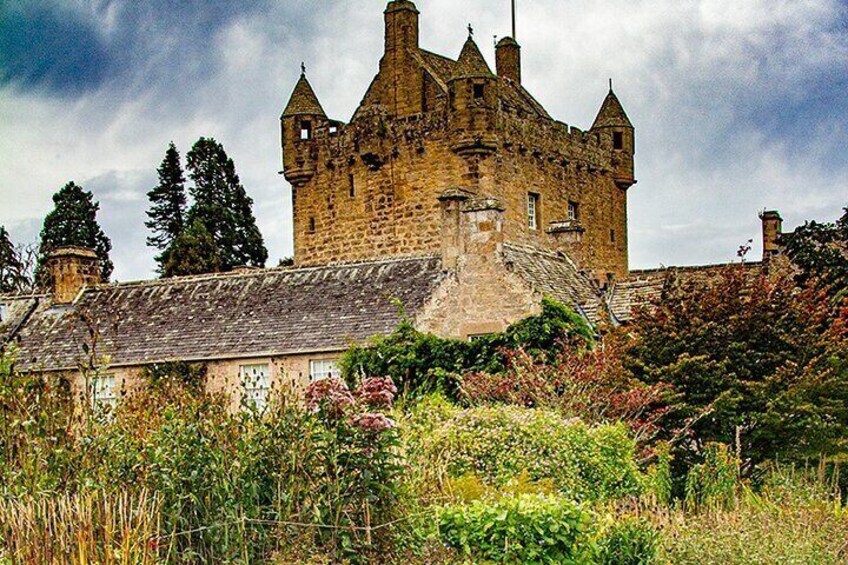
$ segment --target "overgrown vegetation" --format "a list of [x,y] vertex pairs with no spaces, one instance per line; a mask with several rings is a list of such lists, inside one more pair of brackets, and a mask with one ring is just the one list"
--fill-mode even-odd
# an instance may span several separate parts
[[297,399],[278,390],[262,412],[249,403],[234,411],[229,399],[206,392],[204,367],[173,362],[148,368],[144,393],[126,396],[114,410],[101,411],[74,400],[72,387],[60,377],[16,374],[8,354],[0,364],[0,563],[279,563],[302,565],[358,563],[451,565],[486,564],[663,564],[836,563],[848,561],[848,520],[840,487],[848,421],[848,308],[829,283],[815,277],[772,280],[740,265],[697,283],[670,280],[659,303],[640,312],[628,330],[603,328],[596,334],[564,306],[546,298],[540,313],[500,333],[469,342],[439,339],[402,324],[394,334],[350,350],[343,360],[344,379],[319,380]]

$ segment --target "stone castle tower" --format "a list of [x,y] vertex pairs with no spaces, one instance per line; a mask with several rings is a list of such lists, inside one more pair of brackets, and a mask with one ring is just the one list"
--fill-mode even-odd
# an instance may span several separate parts
[[385,9],[385,50],[377,73],[349,124],[329,119],[303,72],[281,117],[284,173],[293,188],[295,262],[302,267],[332,262],[443,253],[458,220],[455,210],[485,204],[502,212],[504,238],[507,242],[562,252],[600,281],[624,278],[628,272],[627,191],[634,183],[635,130],[611,88],[591,129],[583,131],[554,120],[522,85],[521,48],[513,38],[503,38],[496,46],[496,73],[492,72],[470,33],[456,60],[423,50],[419,43],[419,11],[410,0],[392,0]]

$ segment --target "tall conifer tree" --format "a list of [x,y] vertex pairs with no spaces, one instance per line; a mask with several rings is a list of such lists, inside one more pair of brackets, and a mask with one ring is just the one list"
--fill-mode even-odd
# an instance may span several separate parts
[[[185,177],[180,162],[180,156],[175,145],[172,141],[158,170],[159,184],[148,193],[150,207],[147,213],[149,220],[145,224],[154,234],[147,239],[147,244],[164,252],[183,231],[186,206]],[[160,271],[164,270],[165,254],[161,253],[156,259],[159,264]]]
[[187,155],[187,167],[193,186],[189,189],[195,203],[187,215],[187,223],[201,222],[211,236],[217,248],[222,271],[229,271],[235,267],[245,265],[261,267],[265,265],[268,254],[252,211],[253,201],[247,194],[236,172],[233,160],[228,157],[222,145],[211,138],[200,138]]
[[112,247],[110,239],[106,236],[97,222],[96,216],[99,209],[99,203],[94,200],[93,194],[71,181],[53,196],[54,208],[46,217],[42,228],[37,272],[39,280],[43,280],[45,260],[54,249],[66,246],[77,246],[93,249],[97,255],[100,263],[102,279],[108,281],[114,268],[109,256]]
[[4,226],[0,226],[0,293],[11,293],[20,291],[26,282],[25,271],[25,266],[13,244]]

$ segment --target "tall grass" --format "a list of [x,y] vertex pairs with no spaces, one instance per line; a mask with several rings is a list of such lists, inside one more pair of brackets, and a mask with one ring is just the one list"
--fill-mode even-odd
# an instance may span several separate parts
[[159,531],[159,504],[157,498],[144,491],[134,495],[126,493],[111,494],[99,491],[82,494],[38,498],[30,497],[17,500],[0,500],[0,563],[4,558],[12,564],[31,565],[151,565],[159,563],[158,547]]

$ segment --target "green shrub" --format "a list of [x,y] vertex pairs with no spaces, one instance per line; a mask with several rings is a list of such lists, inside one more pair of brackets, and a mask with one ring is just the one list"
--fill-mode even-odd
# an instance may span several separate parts
[[594,342],[594,332],[580,316],[558,301],[545,297],[542,302],[542,313],[517,322],[504,332],[489,335],[473,341],[445,339],[417,331],[410,321],[403,321],[391,335],[375,337],[367,346],[354,346],[345,353],[340,362],[342,373],[350,386],[354,386],[363,378],[377,375],[390,376],[404,394],[418,396],[434,392],[442,392],[454,399],[458,398],[458,376],[468,372],[500,372],[506,368],[505,350],[523,350],[534,357],[554,361],[559,351],[559,343],[573,341],[585,344]]
[[635,445],[623,425],[590,427],[577,420],[566,420],[555,413],[537,409],[503,406],[475,408],[460,411],[428,433],[423,451],[425,460],[422,464],[445,470],[448,476],[456,478],[473,473],[490,486],[499,486],[524,473],[532,481],[550,479],[563,494],[578,500],[602,500],[640,494],[642,479],[635,460]]
[[647,521],[633,518],[625,518],[613,524],[603,535],[599,542],[598,565],[650,565],[656,562],[659,547],[660,537],[656,529]]
[[591,537],[594,520],[591,514],[579,505],[557,496],[531,495],[522,496],[493,503],[477,501],[469,505],[444,507],[439,514],[439,531],[442,542],[469,557],[503,563],[528,565],[541,564],[589,563],[594,550]]

